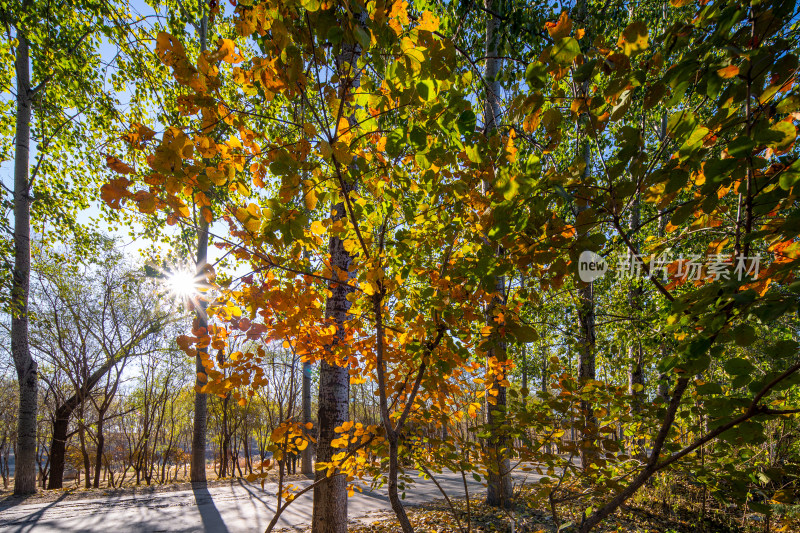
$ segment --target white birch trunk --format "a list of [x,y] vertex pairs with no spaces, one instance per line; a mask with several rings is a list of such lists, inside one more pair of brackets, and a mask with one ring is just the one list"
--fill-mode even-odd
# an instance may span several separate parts
[[12,307],[11,346],[20,388],[15,466],[15,494],[27,494],[36,492],[37,400],[38,379],[37,364],[31,356],[28,335],[29,326],[28,309],[30,274],[30,196],[29,169],[31,117],[31,98],[29,52],[29,43],[26,36],[18,31],[17,38],[19,42],[16,53],[17,107],[14,179],[14,243],[15,259],[12,286]]

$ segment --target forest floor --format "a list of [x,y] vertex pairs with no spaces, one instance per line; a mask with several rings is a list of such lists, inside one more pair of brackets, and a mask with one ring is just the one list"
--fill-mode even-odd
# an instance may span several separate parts
[[[743,515],[738,508],[722,508],[709,501],[703,510],[687,490],[677,490],[672,490],[666,500],[660,491],[645,490],[594,530],[599,533],[738,533],[773,532],[800,533],[800,521],[774,518],[768,525],[762,515],[752,514]],[[505,510],[487,506],[481,497],[471,499],[468,509],[465,499],[438,500],[407,508],[408,517],[418,533],[477,533],[500,532],[515,533],[555,533],[569,525],[579,522],[581,509],[561,509],[558,524],[549,511],[533,503],[532,494],[524,489],[512,508]],[[394,514],[388,511],[368,522],[348,530],[352,533],[402,533]]]

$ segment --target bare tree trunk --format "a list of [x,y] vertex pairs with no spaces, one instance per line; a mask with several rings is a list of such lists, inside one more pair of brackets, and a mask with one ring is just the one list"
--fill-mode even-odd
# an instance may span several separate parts
[[[487,404],[487,420],[491,434],[488,447],[490,460],[487,493],[487,504],[494,506],[509,506],[512,488],[510,476],[510,463],[507,450],[511,445],[507,438],[502,435],[500,427],[504,423],[506,407],[506,388],[495,378],[491,388],[497,392],[494,405]],[[500,95],[501,89],[498,77],[502,61],[498,53],[498,45],[500,38],[498,34],[499,22],[498,12],[501,7],[496,0],[485,0],[486,11],[490,13],[486,28],[486,58],[485,74],[487,89],[485,108],[485,125],[487,138],[497,129],[500,112]],[[495,308],[505,300],[505,278],[499,275],[496,279],[497,295],[487,310],[487,325],[494,326]],[[492,346],[487,352],[487,358],[505,359],[505,344],[495,339]],[[484,195],[490,195],[493,185],[488,182],[483,182]],[[498,256],[502,253],[498,246],[496,251]]]
[[[311,363],[303,362],[302,389],[302,401],[303,423],[307,424],[311,422]],[[302,451],[301,458],[301,473],[304,475],[311,475],[313,472],[313,445],[309,442],[308,446]]]
[[[206,482],[206,441],[208,410],[208,403],[207,394],[196,391],[194,405],[194,418],[191,457],[191,464],[190,481],[195,482]],[[207,260],[208,234],[208,225],[201,211],[199,218],[199,227],[197,239],[197,254],[196,269],[197,275],[204,279]],[[202,362],[203,355],[207,353],[207,348],[198,349],[196,360],[196,370],[197,374],[196,387],[201,387],[207,383],[207,374]],[[198,328],[207,329],[206,303],[201,300],[199,308],[196,313]],[[200,46],[201,52],[206,50],[206,40],[208,17],[204,14],[200,22]],[[204,10],[203,1],[200,8]]]
[[17,105],[14,180],[14,245],[15,259],[12,283],[12,303],[11,346],[19,384],[19,404],[17,426],[17,440],[15,460],[15,494],[28,494],[36,492],[37,409],[38,367],[31,355],[28,337],[28,308],[30,273],[30,199],[29,169],[31,120],[32,116],[29,55],[29,43],[25,34],[18,30],[17,35],[18,42],[15,61],[17,89]]

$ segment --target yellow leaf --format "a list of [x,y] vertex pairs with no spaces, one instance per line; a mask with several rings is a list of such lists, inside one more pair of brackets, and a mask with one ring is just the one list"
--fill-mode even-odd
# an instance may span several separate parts
[[337,160],[341,162],[347,161],[351,156],[349,148],[347,144],[343,142],[335,142],[333,148],[334,154]]
[[635,21],[626,27],[619,39],[617,45],[621,48],[626,56],[634,55],[634,53],[642,51],[648,48],[648,31],[644,22],[640,21]]
[[202,215],[205,221],[210,225],[213,221],[213,213],[209,207],[205,206],[204,205],[201,209]]
[[227,178],[224,172],[215,167],[206,167],[206,174],[213,184],[219,186],[225,185]]
[[229,39],[220,39],[218,43],[219,48],[212,56],[213,59],[220,59],[231,64],[243,61],[243,58],[235,52],[235,45],[233,41]]
[[311,225],[310,229],[312,233],[316,234],[317,235],[323,235],[326,231],[326,229],[324,225],[319,221],[314,221]]
[[540,121],[541,112],[538,110],[528,115],[527,115],[523,122],[523,130],[527,133],[533,133],[538,126]]
[[304,201],[307,209],[311,211],[315,209],[317,202],[317,196],[313,181],[309,180],[303,180],[303,187]]
[[195,144],[196,148],[203,158],[210,158],[214,157],[217,153],[217,149],[216,144],[213,140],[205,136],[201,136],[196,139]]
[[439,18],[435,16],[429,11],[425,11],[419,19],[419,23],[418,30],[428,31],[433,32],[438,30],[439,26]]

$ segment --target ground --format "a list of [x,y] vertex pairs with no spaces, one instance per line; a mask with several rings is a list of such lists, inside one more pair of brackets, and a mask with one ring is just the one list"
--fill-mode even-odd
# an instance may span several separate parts
[[[0,532],[99,532],[106,533],[139,532],[189,532],[204,531],[216,533],[263,532],[274,514],[277,484],[272,482],[262,485],[241,480],[220,480],[210,482],[204,486],[185,483],[135,489],[114,489],[45,491],[29,497],[0,496]],[[558,529],[552,517],[545,510],[528,505],[523,482],[534,479],[515,477],[515,484],[523,486],[522,494],[513,510],[499,510],[482,505],[484,488],[481,483],[469,481],[470,507],[468,516],[461,475],[445,472],[435,477],[449,497],[460,520],[460,526],[438,488],[429,480],[419,479],[407,492],[405,502],[412,522],[420,533],[466,533],[468,521],[472,533],[496,531],[519,533],[554,533]],[[766,530],[758,518],[740,521],[708,511],[704,519],[689,504],[667,504],[645,494],[621,510],[597,531],[625,533],[735,533]],[[357,533],[399,533],[399,529],[383,487],[375,491],[356,492],[349,502],[350,531]],[[290,506],[279,521],[275,531],[304,532],[309,530],[312,498],[310,490]],[[299,475],[288,480],[298,486],[307,486],[311,481]],[[571,520],[569,516],[562,516],[563,521]]]
[[[22,498],[7,496],[0,501],[0,532],[112,532],[182,532],[207,531],[216,533],[237,532],[259,532],[264,530],[272,517],[275,509],[277,484],[268,482],[263,488],[257,483],[236,480],[215,482],[204,486],[176,486],[171,490],[155,490],[48,491],[47,495]],[[390,516],[382,512],[391,510],[384,488],[373,492],[356,493],[349,501],[349,514],[355,528],[360,523]],[[310,523],[312,498],[310,490],[290,506],[280,519],[278,526],[302,529]],[[406,501],[414,506],[440,499],[442,495],[432,482],[420,480],[407,495]],[[449,473],[441,475],[440,483],[447,492],[455,495],[464,494],[461,475]],[[293,483],[300,486],[308,485],[310,481],[299,476]],[[470,491],[482,491],[481,483],[470,482]]]

